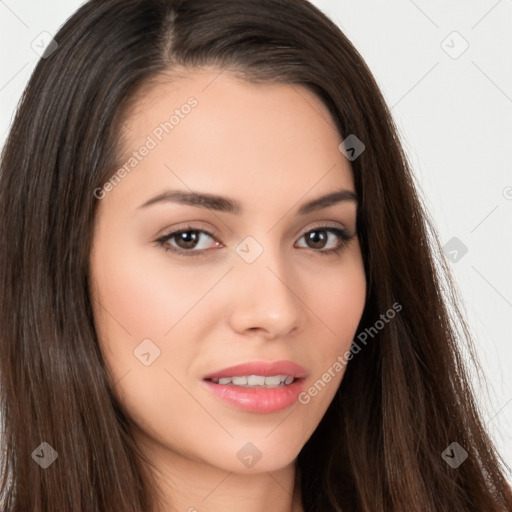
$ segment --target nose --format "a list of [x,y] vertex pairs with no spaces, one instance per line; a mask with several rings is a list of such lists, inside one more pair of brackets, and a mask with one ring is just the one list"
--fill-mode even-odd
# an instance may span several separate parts
[[282,257],[266,249],[256,261],[248,263],[240,259],[236,264],[233,274],[234,291],[231,295],[232,305],[229,319],[232,329],[238,333],[255,335],[269,339],[275,339],[287,336],[300,327],[299,323],[305,319],[303,300],[299,295],[297,289],[297,280],[293,273],[293,269],[283,261]]

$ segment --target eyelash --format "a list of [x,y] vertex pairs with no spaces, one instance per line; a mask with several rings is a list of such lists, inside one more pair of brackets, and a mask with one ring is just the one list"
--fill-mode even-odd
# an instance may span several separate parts
[[[155,240],[155,242],[167,252],[171,252],[179,257],[200,257],[205,256],[208,249],[204,250],[189,250],[172,248],[168,246],[168,241],[180,234],[188,232],[192,232],[204,234],[215,240],[214,236],[207,231],[189,226],[184,226]],[[319,253],[323,256],[335,254],[339,255],[349,241],[355,238],[356,235],[350,235],[346,230],[336,227],[322,225],[318,225],[311,228],[302,234],[301,238],[313,231],[326,231],[335,234],[340,240],[337,247],[325,250],[319,249],[310,249],[313,251]]]

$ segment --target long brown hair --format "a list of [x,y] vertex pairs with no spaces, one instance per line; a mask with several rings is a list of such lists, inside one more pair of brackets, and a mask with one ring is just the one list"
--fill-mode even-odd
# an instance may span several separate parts
[[[39,62],[24,93],[2,155],[0,182],[0,389],[2,417],[2,476],[0,492],[2,503],[10,512],[101,511],[141,512],[154,510],[154,484],[128,428],[128,421],[115,398],[98,345],[89,291],[89,254],[97,201],[93,192],[109,178],[118,156],[120,128],[128,102],[152,79],[174,70],[208,66],[235,73],[250,82],[300,84],[309,88],[326,104],[343,139],[353,133],[365,144],[365,151],[351,163],[359,202],[357,224],[368,285],[367,301],[358,331],[369,328],[396,302],[403,309],[350,360],[339,390],[319,426],[299,454],[297,465],[304,509],[308,512],[345,511],[446,511],[487,512],[512,510],[512,494],[504,476],[503,462],[485,430],[474,397],[460,344],[474,353],[471,338],[457,306],[457,296],[432,225],[420,199],[388,109],[365,62],[336,25],[305,0],[92,0],[83,5],[54,36],[59,46]],[[467,452],[468,458],[455,469],[441,455],[455,442]],[[34,462],[34,450],[48,450],[47,443],[58,453],[58,460],[45,469]]]

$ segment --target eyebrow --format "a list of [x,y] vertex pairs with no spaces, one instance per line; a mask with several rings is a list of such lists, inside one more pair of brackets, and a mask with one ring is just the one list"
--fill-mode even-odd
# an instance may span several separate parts
[[[139,209],[168,202],[206,208],[217,211],[235,214],[241,214],[243,209],[240,203],[232,199],[217,195],[206,193],[179,191],[181,190],[167,190],[148,200],[137,208]],[[317,198],[302,205],[298,211],[298,215],[304,215],[330,206],[345,201],[358,201],[357,195],[353,192],[349,190],[342,189]]]

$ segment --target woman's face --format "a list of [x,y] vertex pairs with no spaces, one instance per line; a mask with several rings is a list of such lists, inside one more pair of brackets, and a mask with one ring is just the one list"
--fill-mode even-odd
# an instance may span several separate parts
[[[249,84],[222,72],[204,69],[174,80],[162,81],[140,96],[124,124],[124,146],[117,176],[95,193],[99,202],[91,257],[92,299],[101,348],[114,385],[114,391],[139,441],[158,457],[200,462],[234,472],[269,471],[290,465],[317,426],[335,394],[345,371],[334,364],[350,347],[364,307],[366,283],[356,228],[356,202],[349,194],[355,192],[350,164],[337,147],[342,141],[323,102],[303,86]],[[205,381],[205,377],[227,378],[257,376],[246,380]],[[279,384],[284,376],[295,377],[291,385]],[[221,370],[245,363],[257,363],[244,368]],[[322,202],[316,200],[340,191],[346,191]],[[296,364],[271,365],[267,363],[286,361]]]

